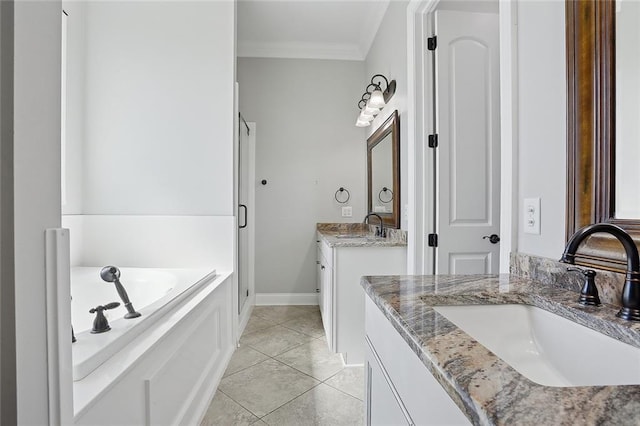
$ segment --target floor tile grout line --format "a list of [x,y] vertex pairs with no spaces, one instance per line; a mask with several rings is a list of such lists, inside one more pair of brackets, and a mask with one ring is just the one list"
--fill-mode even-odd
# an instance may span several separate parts
[[[263,352],[257,348],[248,343],[245,342],[244,345],[246,345],[251,348],[261,353],[266,356],[272,357],[279,356],[287,352],[305,344],[310,343],[310,340],[309,342],[305,342],[299,343],[285,350],[274,355],[270,355]],[[303,335],[305,337],[311,337],[312,341],[316,339],[311,336],[306,335],[302,333],[298,332],[299,333]],[[294,331],[296,330],[292,330],[290,331]]]
[[272,356],[263,352],[251,345],[247,343],[244,343],[246,346],[268,357],[272,358]]
[[290,400],[266,414],[262,417],[259,419],[261,420],[265,417],[269,415],[288,404],[293,401],[299,398],[305,394],[309,392],[315,388],[321,385],[323,383],[318,383],[307,390],[298,395]]
[[[322,383],[321,381],[295,368],[286,364],[283,362],[273,357],[269,357],[273,360],[285,366],[293,369],[319,382],[306,391],[288,401],[261,417],[259,417],[259,420],[261,420],[268,415],[285,405],[306,393],[310,390],[318,386]],[[258,416],[254,413],[250,411],[253,414],[257,417]],[[243,406],[243,408],[248,409]]]
[[329,380],[342,372],[345,368],[349,368],[350,367],[346,367],[343,365],[342,369],[331,376],[324,381]]
[[[223,378],[230,377],[240,372],[259,365],[269,360],[273,360],[282,363],[274,358],[257,350],[249,345],[246,345],[253,349],[268,357],[268,358],[256,364],[249,366],[227,376],[223,376]],[[224,394],[237,404],[249,412],[253,415],[259,419],[255,423],[260,420],[265,416],[260,417],[248,408],[228,395],[221,390],[217,389]],[[285,365],[287,364],[281,363]]]
[[243,332],[243,334],[239,337],[241,338],[247,336],[245,335],[250,335],[262,332],[271,328],[278,326],[278,324],[274,324],[272,325],[267,327],[254,331],[247,333]]
[[274,412],[304,395],[323,384],[335,390],[356,400],[356,401],[363,402],[363,401],[341,390],[334,387],[323,382],[320,382],[301,394],[286,402],[280,406],[258,419],[264,421],[263,419]]
[[[260,420],[261,420],[266,416],[292,401],[303,395],[312,389],[318,386],[323,383],[323,382],[318,379],[307,374],[274,358],[270,358],[273,360],[287,367],[291,368],[308,377],[318,382],[312,386],[312,387],[282,404],[268,413],[261,417],[243,405],[221,390],[218,390],[234,402]],[[250,368],[267,361],[265,360],[248,368]],[[236,374],[235,372],[231,375]]]
[[269,356],[260,352],[263,355],[267,356],[268,358],[258,362],[255,364],[250,365],[246,367],[241,368],[241,369],[227,375],[224,375],[223,373],[222,379],[224,379],[228,377],[230,377],[245,370],[249,368],[254,367],[268,360]]
[[217,390],[226,396],[231,400],[248,412],[252,415],[257,418],[256,422],[252,422],[255,423],[262,418],[260,418],[260,417],[236,400],[229,395],[222,391],[222,390],[219,389]]
[[[339,373],[345,368],[344,366],[337,372],[333,374],[328,378],[324,380],[322,380],[309,374],[309,373],[303,371],[292,365],[290,365],[283,361],[274,357],[273,359],[283,364],[300,372],[301,373],[306,375],[322,383],[327,380]],[[279,355],[275,355],[278,356],[283,355],[283,354],[288,352],[288,351]]]
[[[262,416],[259,416],[248,408],[243,405],[239,402],[223,391],[219,389],[217,390],[220,392],[252,415],[258,419],[251,424],[254,424],[261,420],[264,422],[264,418],[279,409],[293,401],[301,397],[315,388],[323,384],[337,391],[358,401],[362,402],[364,401],[352,395],[325,382],[339,373],[346,368],[350,367],[343,367],[343,369],[328,378],[324,381],[320,381],[320,380],[303,372],[276,359],[272,358],[276,361],[284,365],[294,369],[307,376],[319,382],[307,390],[287,401],[282,404],[266,414]],[[267,361],[266,359],[260,363]],[[253,366],[260,364],[259,363]]]
[[265,355],[275,359],[276,356],[279,356],[283,354],[299,347],[305,344],[306,343],[301,343],[284,350],[284,351],[274,355],[270,355],[260,351],[257,349],[247,344],[249,346],[253,349]]
[[314,377],[309,374],[302,371],[293,366],[287,364],[275,358],[272,359],[284,365],[297,371],[302,374],[307,376],[319,382],[319,384],[323,382],[315,377]]
[[[293,369],[321,383],[324,381],[305,372],[300,370],[294,366],[288,364],[276,358],[276,357],[295,349],[305,344],[306,343],[301,344],[281,353],[274,356],[270,356],[247,344],[248,347],[255,350],[263,355],[268,357],[268,359],[265,359],[255,364],[242,368],[242,369],[228,375],[223,375],[223,379],[229,377],[253,367],[255,367],[271,359],[283,365]],[[332,377],[339,373],[339,372],[329,377],[327,380]],[[346,367],[342,367],[343,370]]]
[[331,385],[331,384],[326,383],[326,381],[323,381],[322,384],[324,384],[332,388],[333,389],[338,391],[344,394],[361,402],[365,402],[361,399],[355,396],[348,393],[343,390]]
[[[279,327],[284,328],[288,330],[302,335],[306,337],[313,337],[306,334],[300,331],[292,329],[281,324],[280,324],[270,327],[249,333],[246,335],[253,335],[267,330],[275,327]],[[240,339],[244,338],[245,337],[244,332]]]
[[275,320],[271,318],[267,318],[256,314],[255,315],[261,319],[264,320],[280,325],[287,322],[292,321],[296,319],[304,316],[308,314],[304,313],[303,313],[283,320]]
[[[296,329],[290,327],[283,324],[282,326],[289,329],[306,335],[315,339],[323,336],[319,335],[317,336],[306,333],[303,331]],[[324,334],[324,330],[322,333]]]
[[264,415],[259,416],[218,388],[218,390],[232,401],[252,415],[257,419],[251,424],[255,424],[261,421],[267,423],[264,419],[267,416],[283,407],[323,384],[327,385],[328,387],[352,398],[357,401],[362,402],[362,400],[338,388],[327,383],[326,382],[342,372],[347,368],[351,368],[343,365],[341,369],[323,380],[317,378],[303,371],[276,358],[277,357],[294,350],[306,344],[311,344],[315,339],[316,341],[327,337],[323,334],[316,337],[284,325],[287,322],[293,321],[296,317],[280,323],[276,323],[268,318],[261,317],[257,314],[253,313],[251,314],[270,322],[274,325],[249,333],[245,333],[246,329],[242,333],[241,338],[246,335],[263,332],[275,326],[280,326],[284,328],[295,332],[311,339],[307,341],[300,343],[279,353],[274,355],[270,355],[263,352],[251,345],[243,342],[243,344],[267,358],[257,363],[243,368],[222,378],[227,378],[253,367],[255,367],[269,360],[273,360],[286,367],[288,367],[309,378],[317,382],[307,390],[285,402]]

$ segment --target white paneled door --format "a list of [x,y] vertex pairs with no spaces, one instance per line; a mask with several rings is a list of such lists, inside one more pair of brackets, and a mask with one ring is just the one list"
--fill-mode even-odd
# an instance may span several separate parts
[[436,11],[435,16],[435,27],[437,38],[437,46],[435,50],[437,107],[438,156],[437,179],[438,185],[437,208],[438,235],[436,269],[439,274],[458,274],[497,273],[499,269],[499,250],[500,174],[499,61],[498,14],[445,11]]

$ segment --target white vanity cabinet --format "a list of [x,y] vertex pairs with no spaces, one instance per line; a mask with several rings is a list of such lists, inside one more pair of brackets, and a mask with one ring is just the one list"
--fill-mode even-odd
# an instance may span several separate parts
[[365,309],[366,347],[365,374],[365,385],[366,425],[470,425],[469,421],[425,366],[370,298],[366,296]]
[[364,363],[365,345],[364,320],[364,300],[366,295],[360,284],[360,277],[367,275],[400,275],[406,273],[406,246],[369,246],[365,245],[353,246],[331,245],[318,235],[317,262],[317,286],[319,290],[319,304],[328,344],[331,350],[342,354],[346,365],[360,365]]

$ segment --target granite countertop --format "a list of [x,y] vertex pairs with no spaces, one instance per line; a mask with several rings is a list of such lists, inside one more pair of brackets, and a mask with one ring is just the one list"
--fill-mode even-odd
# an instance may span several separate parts
[[407,247],[406,232],[398,229],[387,228],[387,238],[375,236],[375,226],[359,223],[320,223],[316,225],[318,234],[330,247]]
[[525,424],[548,425],[603,424],[640,424],[640,385],[612,386],[554,387],[540,385],[531,381],[435,311],[432,307],[437,305],[498,304],[512,303],[533,305],[554,313],[640,348],[640,324],[622,320],[614,317],[619,308],[608,304],[597,307],[583,307],[577,303],[577,293],[516,276],[498,275],[396,276],[362,277],[362,285],[366,292],[459,407],[474,424]]

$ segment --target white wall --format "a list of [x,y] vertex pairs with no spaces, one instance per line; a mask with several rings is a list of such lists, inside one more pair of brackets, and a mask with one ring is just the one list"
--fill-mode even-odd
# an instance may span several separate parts
[[[60,227],[60,99],[61,3],[57,1],[40,2],[15,2],[14,19],[14,201],[15,223],[14,227],[15,249],[15,295],[17,406],[18,424],[38,425],[49,424],[47,382],[47,320],[45,294],[45,229]],[[12,284],[3,282],[3,286]]]
[[222,270],[234,270],[229,259],[233,249],[233,238],[226,238],[234,227],[233,216],[233,112],[235,72],[235,4],[231,1],[209,2],[85,2],[65,1],[64,8],[68,12],[67,63],[67,132],[64,170],[66,197],[63,201],[64,222],[71,230],[72,265],[99,265],[109,263],[133,266],[175,267],[212,266]]
[[[518,171],[519,187],[518,244],[517,251],[555,259],[561,256],[565,243],[566,189],[566,56],[565,33],[565,2],[555,1],[542,2],[518,1],[518,96],[519,152]],[[523,198],[541,197],[541,235],[525,234],[522,217]]]
[[[362,129],[354,126],[358,110],[356,105],[366,85],[363,62],[322,60],[238,58],[238,80],[240,88],[240,110],[247,121],[256,122],[256,240],[255,263],[256,293],[315,293],[315,231],[317,222],[361,222],[366,212],[366,138]],[[341,218],[341,205],[334,200],[334,194],[340,186],[347,188],[352,195],[348,205],[353,206],[353,218]],[[259,183],[262,179],[269,181],[265,187]]]
[[64,214],[82,214],[82,196],[84,184],[83,173],[84,142],[85,134],[85,112],[86,50],[86,2],[63,0],[63,8],[67,14],[66,81],[66,134],[65,142],[63,146],[63,156],[65,163],[63,167],[64,195],[62,201],[62,210]]
[[83,213],[90,214],[233,215],[233,158],[234,10],[235,4],[230,1],[214,2],[92,2],[87,4],[85,111]]
[[374,74],[382,74],[389,80],[396,79],[396,93],[389,103],[377,117],[372,121],[371,126],[365,128],[368,138],[397,108],[400,119],[400,165],[401,207],[401,228],[406,230],[408,226],[407,219],[405,215],[405,206],[408,201],[408,191],[407,172],[408,168],[407,155],[407,138],[408,132],[406,111],[407,111],[407,21],[407,1],[391,1],[370,49],[365,61],[365,72],[363,76],[363,89]]
[[233,260],[234,218],[230,216],[201,216],[83,215],[65,215],[62,219],[62,226],[70,230],[71,266],[100,266],[112,264],[122,267],[167,268],[214,268],[220,273],[234,271]]

